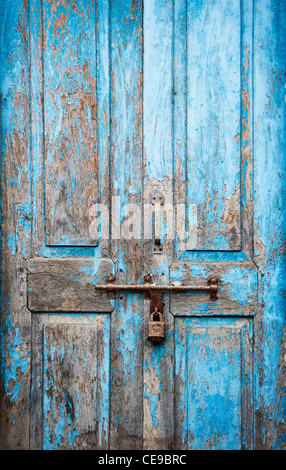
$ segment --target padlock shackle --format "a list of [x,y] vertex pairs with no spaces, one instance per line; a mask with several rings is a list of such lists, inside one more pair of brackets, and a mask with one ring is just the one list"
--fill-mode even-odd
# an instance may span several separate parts
[[[156,307],[154,312],[151,312],[150,315],[150,321],[154,321],[163,322],[163,316],[162,311],[161,313],[158,309],[158,307]],[[158,320],[154,320],[154,318],[157,314],[159,318]]]

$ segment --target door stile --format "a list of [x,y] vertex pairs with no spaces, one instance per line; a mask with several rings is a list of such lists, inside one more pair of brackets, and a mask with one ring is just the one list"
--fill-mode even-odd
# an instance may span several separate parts
[[255,261],[258,267],[258,301],[259,307],[255,330],[256,344],[255,367],[256,372],[255,391],[255,448],[259,450],[285,449],[285,291],[283,285],[285,274],[285,161],[286,138],[285,127],[286,105],[285,100],[286,56],[286,5],[285,0],[277,3],[271,0],[254,1],[254,45],[255,49],[254,72],[254,146],[255,150],[254,195],[255,214],[254,235]]
[[[144,203],[146,210],[146,217],[153,227],[152,235],[145,233],[144,250],[144,274],[152,275],[152,282],[158,284],[169,284],[169,267],[171,263],[173,248],[173,154],[172,136],[173,128],[172,118],[173,110],[173,2],[165,0],[161,2],[153,0],[145,2],[143,23],[144,28],[143,117],[144,147]],[[162,296],[164,303],[164,320],[166,324],[166,340],[160,344],[154,344],[147,340],[147,331],[150,312],[150,302],[145,300],[144,317],[144,365],[143,369],[144,379],[144,424],[143,429],[144,449],[172,449],[174,436],[174,381],[173,359],[174,355],[173,320],[169,307],[169,294]],[[163,199],[161,222],[161,237],[162,253],[154,253],[154,212],[152,220],[149,213],[153,210],[152,201],[155,194],[162,195]],[[146,227],[151,227],[145,219]]]
[[30,15],[31,23],[30,28],[31,32],[30,45],[31,69],[31,146],[33,173],[32,183],[33,201],[33,223],[32,246],[32,253],[36,256],[44,248],[45,242],[45,234],[44,229],[45,225],[44,200],[44,122],[43,79],[44,73],[43,69],[44,65],[43,60],[43,6],[42,1],[30,1]]
[[[112,118],[111,133],[111,187],[112,203],[111,234],[112,240],[111,255],[116,267],[115,277],[118,284],[143,283],[143,255],[141,238],[142,188],[142,38],[142,3],[129,0],[125,2],[112,1],[110,10],[111,52],[111,114]],[[111,449],[142,449],[142,440],[143,412],[142,406],[143,394],[142,370],[143,356],[143,295],[122,292],[116,295],[116,310],[112,313],[111,328],[111,408],[110,445]]]
[[26,262],[30,256],[31,246],[31,172],[30,145],[31,134],[30,121],[29,44],[30,37],[29,24],[29,10],[26,2],[1,1],[1,125],[1,265],[1,361],[0,448],[13,450],[29,448],[29,419],[30,351],[31,315],[27,308],[26,273]]

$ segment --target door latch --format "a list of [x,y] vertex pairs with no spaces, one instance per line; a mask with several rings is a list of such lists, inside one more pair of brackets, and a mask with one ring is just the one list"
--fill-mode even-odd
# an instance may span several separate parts
[[152,201],[152,202],[154,206],[154,237],[155,239],[153,249],[153,253],[156,254],[162,254],[163,250],[163,246],[161,240],[161,205],[163,205],[164,201],[164,197],[162,193],[158,191],[156,191],[153,196]]
[[150,299],[150,319],[148,325],[148,339],[155,343],[162,343],[165,339],[165,324],[163,318],[163,308],[164,304],[161,297],[162,293],[171,292],[185,292],[189,291],[194,292],[208,292],[211,301],[217,300],[218,284],[218,279],[212,276],[209,280],[208,285],[202,286],[172,286],[151,284],[151,277],[148,273],[144,278],[144,284],[127,284],[115,285],[115,276],[108,276],[107,284],[95,286],[96,290],[107,290],[110,298],[114,298],[117,291],[145,292],[145,298]]
[[161,342],[165,340],[165,324],[163,318],[163,303],[161,297],[162,293],[171,292],[185,292],[189,291],[198,292],[204,292],[209,293],[210,300],[213,301],[217,300],[218,284],[218,280],[215,276],[209,279],[208,285],[200,286],[181,285],[179,286],[151,284],[151,277],[149,274],[144,277],[144,284],[133,284],[115,285],[115,276],[112,275],[108,277],[108,283],[104,285],[99,285],[95,286],[95,290],[104,290],[108,291],[110,298],[114,298],[117,291],[128,291],[141,293],[145,293],[145,298],[150,299],[150,320],[148,326],[148,339],[156,343]]
[[122,291],[143,292],[150,295],[154,292],[184,292],[188,291],[193,292],[204,292],[209,293],[210,300],[214,301],[217,300],[218,286],[218,280],[215,276],[210,278],[207,285],[201,286],[181,285],[177,286],[171,285],[161,285],[151,284],[151,276],[147,274],[144,278],[144,284],[133,284],[115,285],[115,276],[108,276],[108,283],[104,285],[96,285],[95,288],[97,290],[106,290],[110,293],[114,293],[117,291]]

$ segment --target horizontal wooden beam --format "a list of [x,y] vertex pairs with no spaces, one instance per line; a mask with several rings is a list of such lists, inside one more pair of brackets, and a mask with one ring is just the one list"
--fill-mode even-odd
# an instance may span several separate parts
[[78,258],[49,259],[43,258],[32,258],[28,264],[28,307],[31,312],[92,312],[111,313],[114,309],[112,301],[108,297],[107,292],[95,291],[95,285],[105,282],[108,275],[112,275],[114,267],[113,263],[110,259]]
[[216,301],[210,301],[206,296],[201,293],[195,292],[181,292],[183,293],[172,292],[170,298],[172,314],[176,316],[248,316],[254,316],[257,309],[257,269],[254,263],[249,261],[233,263],[223,262],[191,262],[177,261],[170,267],[170,282],[178,286],[191,284],[199,286],[208,279],[214,277],[218,279],[218,297]]

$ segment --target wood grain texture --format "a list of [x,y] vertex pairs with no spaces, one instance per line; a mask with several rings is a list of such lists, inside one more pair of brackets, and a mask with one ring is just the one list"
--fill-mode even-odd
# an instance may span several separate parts
[[187,68],[189,75],[187,85],[187,104],[188,168],[187,172],[188,182],[188,202],[198,206],[198,247],[209,249],[241,249],[240,220],[240,101],[241,97],[240,80],[240,69],[241,27],[240,0],[230,1],[202,2],[189,2],[187,10]]
[[108,298],[108,292],[100,291],[96,291],[95,285],[107,283],[107,277],[113,274],[114,270],[114,266],[112,260],[100,259],[53,259],[34,258],[29,261],[28,268],[28,308],[33,312],[102,312],[111,313],[114,308],[114,302]]
[[209,278],[214,277],[218,277],[218,299],[215,301],[211,301],[208,294],[202,292],[198,293],[194,292],[184,293],[171,293],[171,309],[173,316],[181,315],[185,316],[200,315],[237,315],[242,316],[255,315],[258,307],[257,302],[257,269],[254,263],[250,262],[236,263],[212,263],[180,262],[176,261],[170,268],[170,279],[173,285],[208,285]]
[[108,447],[109,397],[110,317],[105,315],[76,315],[34,314],[32,334],[33,348],[32,362],[34,370],[32,388],[31,449],[59,450],[80,449],[104,449]]
[[208,319],[176,318],[176,353],[175,391],[176,429],[176,449],[231,450],[249,449],[253,448],[253,419],[252,404],[253,399],[252,354],[252,323],[246,320],[222,319]]
[[[1,1],[1,57],[2,247],[1,376],[1,447],[8,449],[94,448],[129,449],[285,449],[285,216],[283,208],[285,185],[285,39],[285,0],[204,0],[199,2],[183,0],[83,0]],[[117,283],[141,283],[148,272],[154,284],[206,284],[211,276],[219,277],[218,301],[210,302],[205,293],[163,294],[166,341],[156,347],[146,339],[151,302],[138,293],[119,293],[111,300],[105,292],[95,291],[95,284],[106,284],[107,275],[115,274]],[[162,193],[164,200],[161,222],[162,254],[154,254],[154,215],[143,221],[143,204],[150,204],[155,191]],[[89,229],[96,216],[89,208],[100,202],[111,216],[107,225],[110,238],[91,237]],[[195,235],[188,246],[180,245],[179,235],[186,227]],[[189,214],[178,221],[178,204],[182,204]],[[143,228],[149,228],[152,234],[144,240]]]
[[1,341],[0,436],[0,449],[29,449],[29,408],[30,364],[30,334],[31,316],[27,309],[26,274],[26,260],[30,257],[31,243],[31,189],[30,130],[29,69],[29,13],[26,1],[0,1],[1,29],[0,37],[1,45],[0,57],[1,61],[0,96],[1,102],[1,211]]
[[[65,2],[56,5],[52,2],[30,2],[31,27],[31,98],[32,112],[31,121],[33,129],[31,143],[33,162],[33,240],[34,254],[41,256],[94,256],[95,250],[98,257],[107,255],[108,240],[100,238],[100,234],[96,237],[90,229],[94,220],[93,209],[96,203],[108,205],[110,195],[109,174],[109,133],[110,129],[109,108],[109,39],[108,0],[102,0],[96,4],[92,2],[70,6]],[[76,35],[77,41],[74,41],[74,26],[77,31]],[[52,228],[52,233],[46,234],[46,224],[49,233]],[[54,215],[57,211],[57,224]],[[82,249],[87,244],[89,248]]]
[[[111,256],[116,266],[116,282],[120,284],[143,283],[142,254],[143,241],[141,237],[142,219],[137,217],[132,207],[142,209],[142,180],[143,176],[142,151],[142,64],[143,57],[142,0],[128,0],[123,2],[116,0],[111,2],[110,13],[111,88],[111,113],[112,117],[111,136],[111,162],[110,175],[111,193],[113,198]],[[141,295],[130,293],[123,293],[117,296],[116,309],[112,314],[111,339],[112,347],[111,380],[111,399],[110,444],[111,449],[142,449],[143,407],[143,376],[142,372],[143,356],[143,299]]]
[[254,64],[255,130],[254,134],[255,158],[255,195],[254,199],[255,213],[255,235],[254,239],[255,251],[255,261],[259,269],[258,299],[260,307],[255,330],[257,339],[256,368],[257,372],[256,383],[256,406],[255,410],[256,428],[256,449],[286,449],[286,436],[285,416],[286,412],[285,379],[285,335],[286,327],[285,312],[286,308],[284,283],[286,262],[285,253],[285,170],[286,131],[285,127],[286,111],[285,92],[286,70],[286,0],[277,2],[270,0],[254,1],[255,17],[255,59]]
[[[163,248],[162,254],[153,255],[154,239],[144,241],[144,272],[152,275],[152,282],[158,284],[167,284],[169,280],[169,266],[171,262],[173,251],[172,237],[174,230],[172,212],[167,212],[173,203],[173,161],[172,132],[173,66],[171,53],[173,40],[173,4],[168,0],[161,1],[153,0],[144,3],[144,38],[143,103],[144,159],[144,203],[149,204],[156,191],[160,191],[164,198],[160,223],[161,241]],[[166,326],[166,340],[163,344],[154,346],[149,340],[144,340],[144,420],[143,425],[144,449],[172,449],[174,433],[173,392],[173,318],[170,312],[168,296],[164,296],[164,319]],[[145,300],[144,317],[144,338],[147,338],[148,323],[150,316],[150,303]]]
[[[251,174],[252,166],[251,137],[252,45],[251,21],[252,15],[251,7],[245,1],[215,2],[174,2],[174,143],[176,179],[175,184],[175,197],[178,204],[185,204],[186,218],[182,222],[187,230],[195,232],[185,249],[194,250],[241,250],[251,254],[252,247],[251,240],[252,226],[251,209],[252,197]],[[178,243],[179,254],[183,252]]]
[[78,1],[74,4],[43,1],[43,30],[44,90],[45,154],[45,207],[47,244],[52,245],[84,245],[97,243],[89,235],[89,208],[97,202],[98,185],[97,162],[97,91],[96,70],[97,58],[95,1]]

